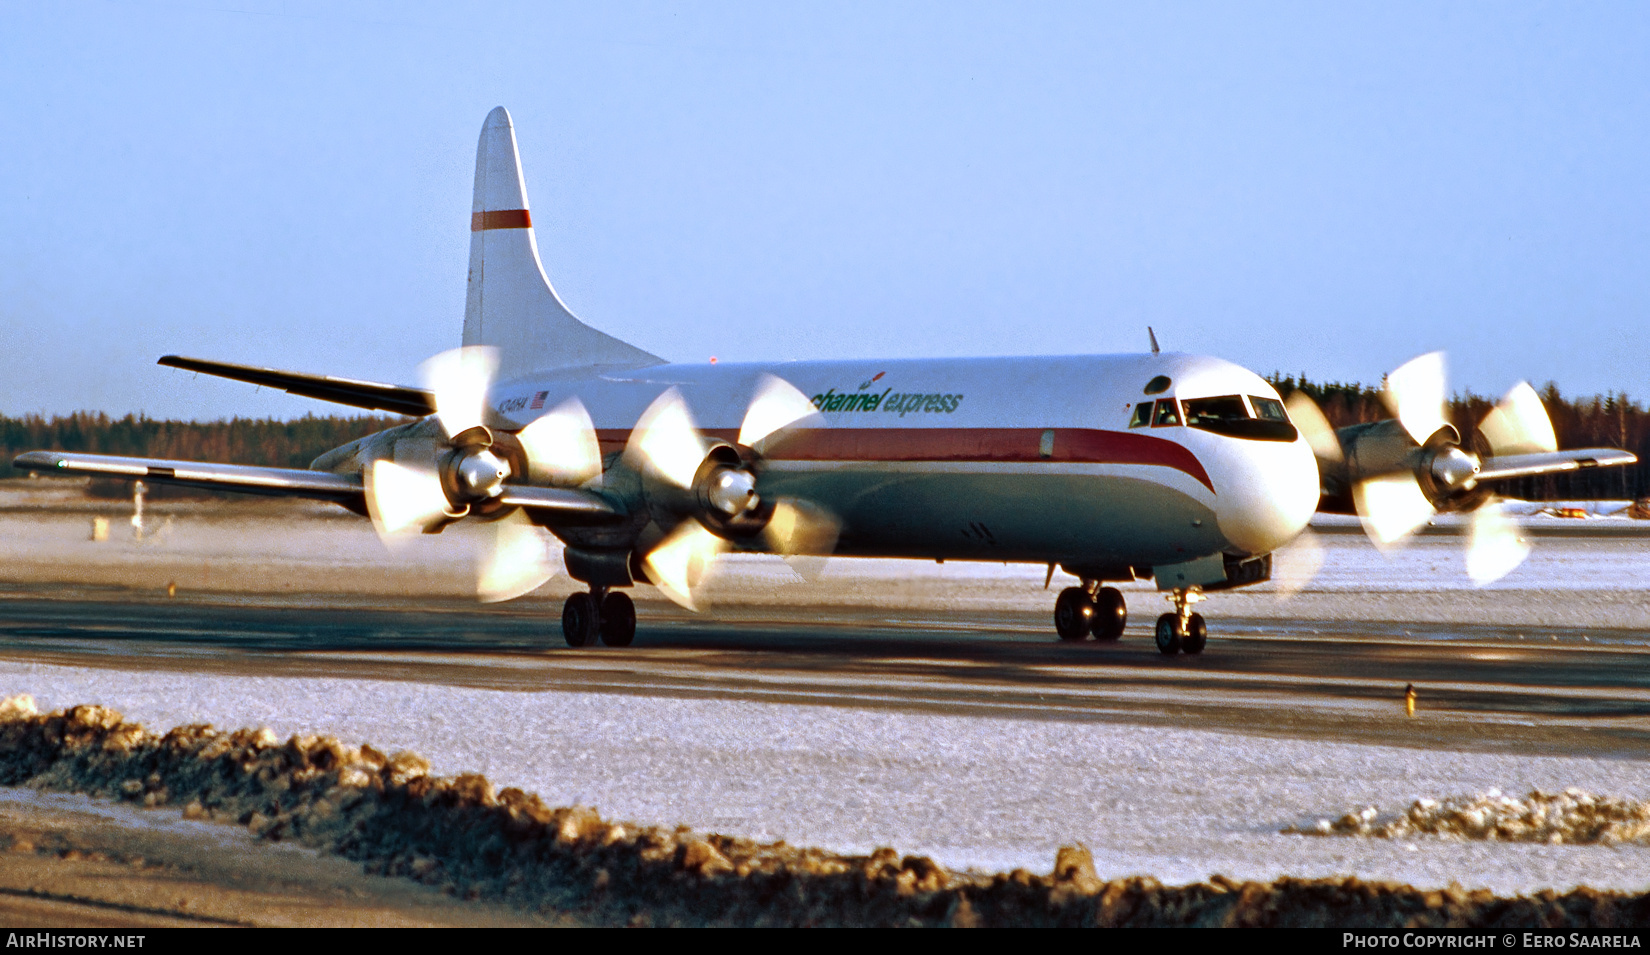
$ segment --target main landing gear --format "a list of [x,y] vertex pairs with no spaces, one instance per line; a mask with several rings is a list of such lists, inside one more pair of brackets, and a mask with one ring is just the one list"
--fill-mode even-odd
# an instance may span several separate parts
[[1207,627],[1203,615],[1190,611],[1191,605],[1206,599],[1198,587],[1175,589],[1165,597],[1175,605],[1175,612],[1164,614],[1157,619],[1155,637],[1157,647],[1164,656],[1172,656],[1182,652],[1192,655],[1202,653],[1207,639]]
[[626,593],[594,587],[590,592],[573,593],[565,602],[562,618],[562,627],[565,640],[570,647],[583,647],[593,645],[598,638],[608,647],[623,647],[631,644],[635,636],[636,616],[633,601]]
[[1082,587],[1067,587],[1057,598],[1054,617],[1057,632],[1063,641],[1082,641],[1091,634],[1099,641],[1115,641],[1121,637],[1127,621],[1127,611],[1123,596],[1117,588],[1102,587],[1100,582],[1085,580]]

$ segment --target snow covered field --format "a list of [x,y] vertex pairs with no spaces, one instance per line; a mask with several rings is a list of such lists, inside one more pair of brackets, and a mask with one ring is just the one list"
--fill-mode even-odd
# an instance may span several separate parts
[[1650,887],[1650,848],[1309,838],[1278,833],[1367,805],[1402,811],[1414,798],[1575,786],[1618,797],[1650,798],[1650,777],[1642,760],[1500,755],[1274,739],[1189,730],[863,711],[829,707],[554,692],[518,693],[366,681],[265,679],[124,672],[0,663],[0,689],[32,692],[45,708],[98,700],[154,728],[202,721],[225,727],[268,725],[279,734],[320,733],[423,753],[438,773],[481,771],[498,786],[517,785],[554,805],[593,804],[607,817],[858,851],[885,845],[932,856],[948,867],[1049,871],[1057,847],[1079,840],[1092,847],[1101,878],[1147,873],[1171,884],[1197,881],[1217,873],[1240,879],[1352,874],[1440,888],[1454,882],[1504,892],[1583,886],[1643,891]]

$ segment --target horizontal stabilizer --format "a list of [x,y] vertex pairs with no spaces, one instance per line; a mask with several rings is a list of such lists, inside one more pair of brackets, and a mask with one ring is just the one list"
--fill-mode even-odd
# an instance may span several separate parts
[[160,365],[281,389],[288,393],[363,409],[387,411],[408,416],[421,417],[435,412],[433,397],[429,391],[412,387],[309,374],[168,355],[157,360]]
[[1560,473],[1596,467],[1624,466],[1637,463],[1637,456],[1624,450],[1609,448],[1592,448],[1540,453],[1509,455],[1486,458],[1477,475],[1478,482]]

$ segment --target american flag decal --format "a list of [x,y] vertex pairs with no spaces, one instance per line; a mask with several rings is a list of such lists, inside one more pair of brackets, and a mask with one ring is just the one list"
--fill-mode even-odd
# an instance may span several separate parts
[[529,406],[530,410],[540,410],[543,408],[548,392],[542,391],[535,394]]

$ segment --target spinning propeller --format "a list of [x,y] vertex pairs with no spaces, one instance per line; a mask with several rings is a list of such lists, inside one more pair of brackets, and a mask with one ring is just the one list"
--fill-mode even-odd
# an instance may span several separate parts
[[[793,560],[827,555],[834,547],[840,525],[831,515],[808,502],[783,498],[767,501],[756,492],[756,472],[766,451],[792,429],[819,421],[814,405],[792,385],[772,375],[763,375],[744,417],[735,446],[708,440],[697,428],[681,392],[673,386],[657,398],[641,416],[625,449],[625,460],[642,474],[645,494],[657,515],[675,527],[641,559],[650,581],[677,604],[697,610],[694,593],[717,558],[738,540],[761,537],[769,550]],[[739,449],[749,450],[749,462]]]
[[507,600],[535,589],[553,576],[544,533],[521,514],[507,511],[505,480],[519,474],[536,484],[567,487],[591,483],[601,475],[600,449],[587,411],[573,398],[536,420],[514,436],[495,434],[486,423],[486,399],[498,361],[495,348],[466,347],[439,354],[420,367],[421,377],[433,395],[437,422],[444,439],[405,440],[396,444],[396,460],[378,459],[365,465],[364,490],[369,513],[381,538],[393,548],[416,533],[434,533],[466,517],[508,516],[487,525],[478,557],[477,591],[483,600]]
[[[512,434],[494,431],[487,423],[487,397],[498,362],[494,348],[467,347],[440,354],[420,367],[423,380],[433,396],[439,433],[403,439],[395,445],[395,460],[375,459],[365,467],[364,488],[368,511],[381,538],[393,548],[417,533],[435,533],[466,517],[485,521],[478,556],[477,592],[483,600],[507,600],[534,590],[553,576],[545,532],[512,506],[538,487],[594,487],[602,480],[603,464],[596,431],[584,406],[574,397]],[[708,439],[699,431],[679,390],[673,386],[651,404],[633,430],[623,460],[641,474],[644,501],[655,522],[670,530],[641,559],[649,580],[676,603],[695,610],[694,593],[717,557],[738,541],[760,537],[768,549],[796,562],[822,557],[834,549],[839,523],[819,508],[801,500],[766,500],[756,492],[756,474],[766,451],[790,430],[819,419],[813,404],[791,384],[763,374],[734,444]]]
[[1517,524],[1480,481],[1552,470],[1558,447],[1551,421],[1534,390],[1526,381],[1518,384],[1486,415],[1479,428],[1489,452],[1485,456],[1462,447],[1461,436],[1446,418],[1446,389],[1443,353],[1435,352],[1413,359],[1389,374],[1381,396],[1397,421],[1365,426],[1343,442],[1308,396],[1296,391],[1288,403],[1290,414],[1321,462],[1343,472],[1350,483],[1352,502],[1368,537],[1383,551],[1399,545],[1441,510],[1469,511],[1473,514],[1466,561],[1469,576],[1480,586],[1495,581],[1517,567],[1529,553],[1529,546],[1519,537]]

